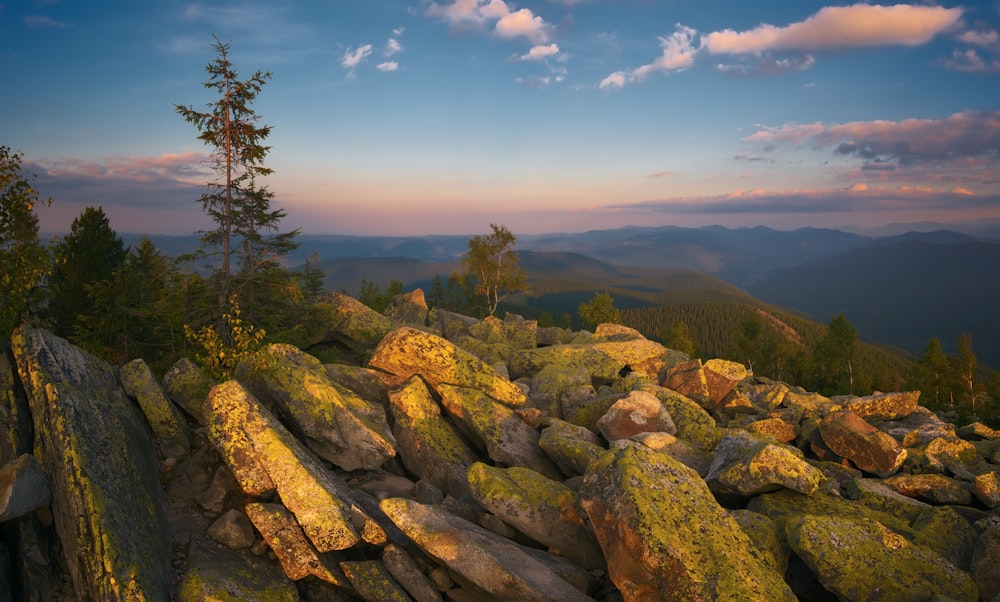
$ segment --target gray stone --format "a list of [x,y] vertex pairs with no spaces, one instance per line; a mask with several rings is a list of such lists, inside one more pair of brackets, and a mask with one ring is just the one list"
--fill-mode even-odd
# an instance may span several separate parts
[[34,456],[29,454],[25,454],[0,467],[0,523],[22,516],[39,508],[49,506],[52,500],[52,491],[48,480]]
[[246,515],[234,509],[230,509],[211,524],[207,533],[213,540],[231,549],[241,549],[250,547],[255,541],[255,533],[253,525]]
[[186,421],[178,409],[167,396],[143,359],[137,358],[119,368],[119,379],[125,392],[137,401],[152,431],[161,456],[165,458],[175,458],[189,454],[190,448],[190,434]]

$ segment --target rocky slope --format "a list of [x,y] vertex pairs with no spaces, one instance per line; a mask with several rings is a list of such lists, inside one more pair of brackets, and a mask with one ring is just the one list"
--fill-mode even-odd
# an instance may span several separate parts
[[348,346],[364,365],[326,364],[288,344],[268,346],[239,368],[234,380],[215,384],[191,362],[181,361],[159,382],[140,361],[116,369],[43,330],[22,326],[0,357],[0,600],[715,600],[994,600],[1000,589],[1000,434],[978,423],[959,429],[917,404],[918,392],[904,392],[832,399],[748,374],[744,366],[723,360],[694,361],[620,326],[602,325],[593,333],[549,329],[513,316],[483,320],[427,309],[420,291],[395,299],[383,316],[342,295],[332,294],[315,307],[325,324],[311,340]]

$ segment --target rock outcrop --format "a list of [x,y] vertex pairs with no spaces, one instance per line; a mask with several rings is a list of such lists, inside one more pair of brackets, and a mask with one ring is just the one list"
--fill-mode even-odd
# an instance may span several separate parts
[[479,320],[437,309],[428,312],[422,294],[412,293],[392,301],[384,315],[336,293],[320,300],[300,341],[346,344],[348,364],[325,364],[296,346],[271,345],[239,367],[234,379],[215,384],[197,365],[182,359],[157,383],[141,360],[116,369],[43,330],[23,326],[0,358],[0,600],[418,600],[807,600],[988,600],[1000,595],[1000,433],[981,423],[957,428],[918,403],[918,391],[830,397],[754,376],[734,361],[690,359],[625,327],[601,324],[593,333],[543,327],[517,316]]

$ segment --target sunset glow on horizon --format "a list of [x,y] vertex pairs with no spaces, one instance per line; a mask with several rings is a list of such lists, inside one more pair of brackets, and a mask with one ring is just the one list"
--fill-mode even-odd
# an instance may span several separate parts
[[41,196],[54,200],[38,212],[43,232],[63,232],[87,205],[102,206],[117,232],[188,234],[209,226],[197,200],[212,173],[196,131],[174,112],[174,104],[206,106],[205,65],[214,58],[212,34],[231,42],[231,58],[241,78],[259,69],[274,73],[253,108],[272,129],[267,165],[276,171],[266,182],[286,216],[282,228],[333,234],[469,234],[501,222],[517,233],[569,232],[636,225],[818,227],[1000,217],[1000,3],[946,4],[717,3],[586,0],[297,1],[284,4],[208,2],[151,4],[116,1],[84,6],[63,0],[0,2],[0,55],[10,90],[0,98],[0,143],[18,151]]

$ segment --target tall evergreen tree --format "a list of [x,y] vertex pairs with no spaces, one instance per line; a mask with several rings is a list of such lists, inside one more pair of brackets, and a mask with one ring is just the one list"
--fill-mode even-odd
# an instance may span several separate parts
[[911,386],[921,391],[922,400],[925,405],[935,408],[950,407],[952,401],[950,377],[951,369],[948,357],[943,350],[940,339],[934,337],[926,344],[920,359],[912,366],[910,381]]
[[271,174],[273,170],[263,165],[270,148],[263,143],[272,131],[270,126],[257,124],[260,118],[253,109],[253,102],[271,76],[270,72],[256,71],[250,78],[241,81],[229,57],[230,44],[214,36],[217,57],[205,67],[210,79],[203,84],[217,95],[204,112],[182,105],[175,105],[176,111],[199,131],[198,138],[213,149],[212,156],[217,179],[207,184],[207,190],[200,199],[204,210],[217,226],[202,236],[202,252],[220,248],[221,263],[217,270],[220,309],[227,304],[232,290],[232,257],[238,247],[236,239],[243,240],[240,270],[246,279],[258,274],[264,263],[295,249],[294,238],[298,232],[264,237],[263,233],[276,231],[285,212],[269,207],[273,197],[266,187],[258,185],[258,179]]
[[[13,330],[34,308],[40,300],[39,287],[50,265],[48,252],[39,240],[39,228],[36,208],[40,203],[37,192],[22,174],[20,154],[11,151],[10,147],[0,146],[0,340],[9,340]],[[45,204],[51,203],[50,199],[41,202]]]
[[814,374],[817,380],[814,384],[816,390],[827,395],[853,393],[855,377],[856,361],[859,343],[856,330],[841,312],[832,318],[824,335],[817,341],[812,354]]
[[84,318],[95,315],[96,302],[92,291],[102,283],[110,280],[115,271],[122,265],[128,252],[126,246],[110,226],[109,221],[102,208],[87,207],[72,223],[70,233],[54,246],[54,265],[50,279],[49,313],[53,323],[53,330],[61,336],[71,338],[76,335],[78,326]]

